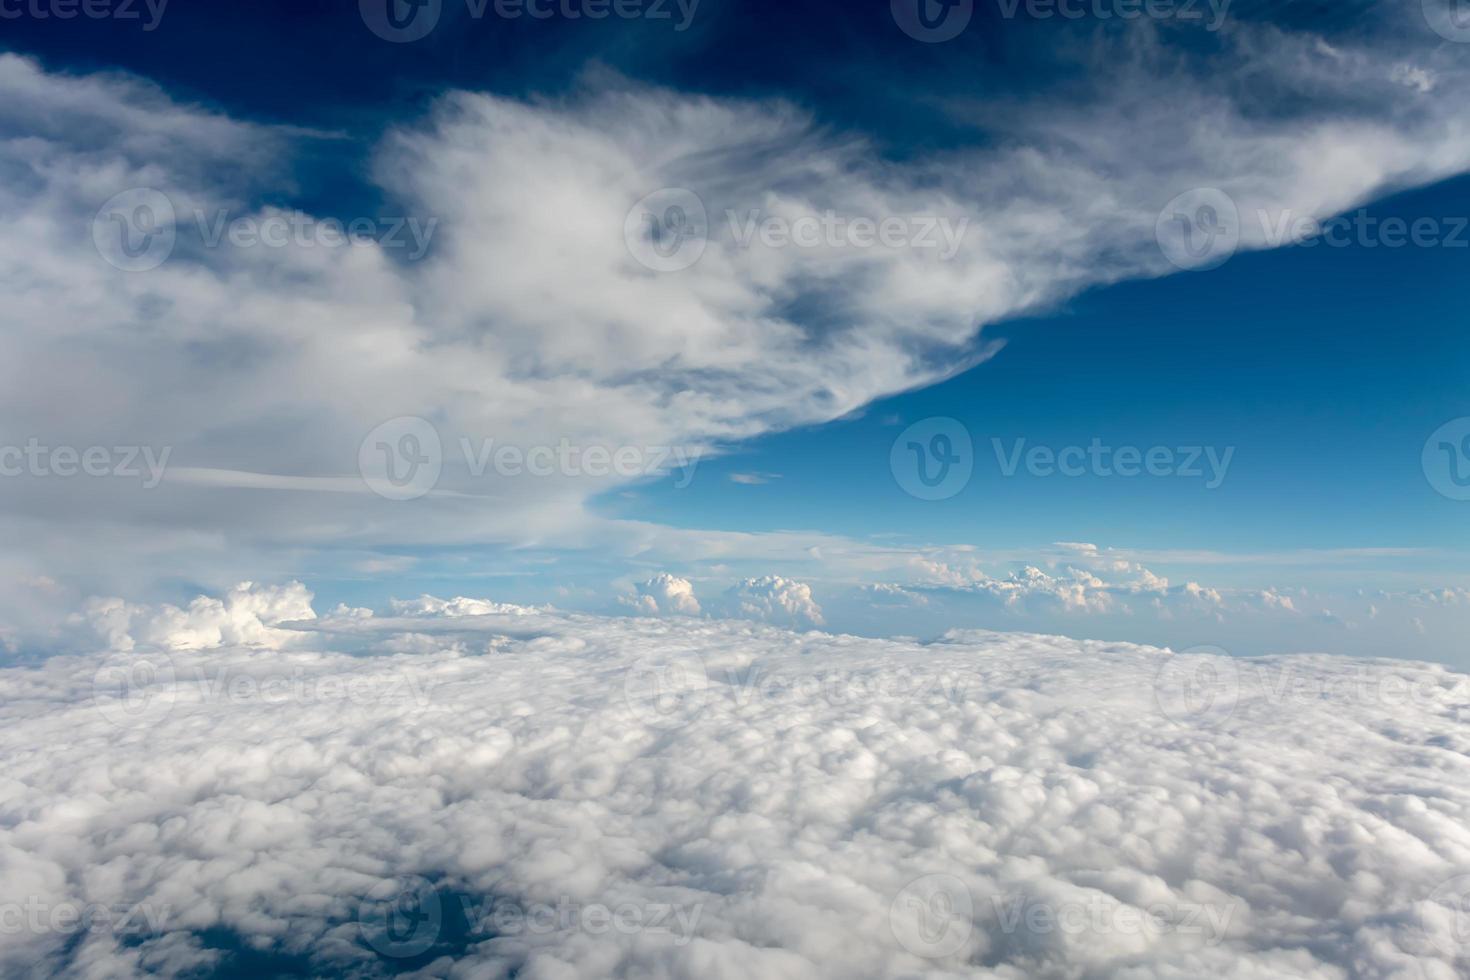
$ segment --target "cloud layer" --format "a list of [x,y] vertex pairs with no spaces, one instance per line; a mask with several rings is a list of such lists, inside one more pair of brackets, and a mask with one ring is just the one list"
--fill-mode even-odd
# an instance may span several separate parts
[[7,888],[0,970],[11,976],[174,976],[212,968],[462,977],[994,977],[1393,977],[1450,980],[1470,968],[1462,905],[1470,884],[1470,678],[1432,665],[1312,657],[1235,661],[1205,653],[977,631],[925,645],[696,619],[597,618],[475,600],[419,598],[382,617],[347,609],[296,625],[294,642],[260,643],[255,628],[198,643],[199,623],[234,608],[238,625],[301,613],[293,591],[247,588],[220,604],[197,602],[186,630],[161,630],[146,616],[95,654],[0,671],[0,874]]

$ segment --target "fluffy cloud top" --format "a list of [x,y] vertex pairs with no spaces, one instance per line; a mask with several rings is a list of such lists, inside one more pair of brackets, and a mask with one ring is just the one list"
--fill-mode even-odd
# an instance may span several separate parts
[[[113,652],[0,671],[0,874],[6,884],[0,973],[36,977],[186,976],[213,969],[439,977],[605,978],[1182,977],[1453,979],[1470,969],[1462,903],[1470,890],[1470,678],[1431,665],[1313,657],[1234,661],[1136,646],[978,632],[923,645],[726,622],[570,616],[455,600],[391,619],[350,615],[300,624],[319,652],[228,645]],[[367,645],[353,655],[330,651],[348,630]],[[406,653],[395,643],[405,629],[433,639]]]
[[623,601],[639,613],[650,615],[671,615],[698,616],[701,612],[701,606],[695,595],[692,583],[685,579],[666,573],[660,573],[651,579],[638,585],[636,598],[627,598]]
[[773,575],[743,580],[730,588],[724,595],[724,607],[731,616],[797,626],[822,626],[825,621],[820,607],[813,598],[810,585]]
[[91,627],[105,638],[111,649],[127,651],[137,648],[185,651],[218,648],[222,646],[267,649],[278,649],[302,640],[302,633],[276,628],[281,623],[315,619],[311,593],[297,581],[283,587],[259,587],[246,581],[229,591],[222,600],[200,595],[185,610],[169,604],[153,607],[136,605],[114,598],[92,600],[87,604],[85,618]]

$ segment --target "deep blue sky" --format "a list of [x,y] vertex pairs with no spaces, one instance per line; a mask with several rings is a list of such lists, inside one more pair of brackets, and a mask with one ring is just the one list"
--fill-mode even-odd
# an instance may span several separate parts
[[[993,547],[1022,547],[1042,540],[1128,542],[1134,547],[1260,549],[1367,547],[1464,547],[1470,540],[1464,505],[1436,494],[1425,480],[1420,457],[1425,438],[1442,423],[1465,413],[1470,363],[1464,284],[1470,269],[1470,248],[1369,248],[1293,248],[1237,255],[1219,269],[1120,285],[1088,293],[1048,316],[996,325],[984,335],[1008,341],[996,358],[945,384],[876,404],[860,418],[782,435],[704,465],[689,489],[663,484],[645,494],[646,507],[616,504],[616,513],[705,527],[718,516],[744,530],[816,527],[852,535],[871,532],[876,509],[883,529],[928,542],[962,540]],[[1001,476],[990,438],[1060,447],[1100,439],[1111,445],[1237,447],[1225,483],[1210,491],[1198,480]],[[976,439],[976,474],[964,491],[947,501],[918,501],[901,492],[889,473],[889,447],[904,425],[932,415],[961,420]],[[1386,200],[1368,210],[1377,218],[1470,215],[1470,179]],[[728,475],[745,472],[781,474],[762,486],[735,484]]]
[[[595,503],[600,513],[678,527],[733,531],[798,530],[909,545],[963,545],[1018,552],[1066,541],[1137,550],[1236,554],[1401,547],[1421,553],[1410,564],[1383,557],[1375,569],[1403,588],[1467,583],[1459,556],[1470,543],[1470,504],[1448,500],[1429,487],[1419,460],[1425,439],[1441,422],[1470,414],[1466,283],[1470,248],[1354,247],[1240,253],[1219,269],[1095,289],[1043,314],[986,327],[982,341],[1006,341],[997,356],[945,383],[873,404],[855,418],[762,439],[702,465],[692,486],[676,489],[671,478],[611,495]],[[156,32],[118,21],[5,21],[0,46],[39,58],[49,71],[131,71],[159,83],[174,99],[194,100],[238,118],[302,127],[328,137],[303,140],[296,184],[273,186],[263,202],[340,215],[373,213],[379,194],[366,174],[372,149],[386,127],[421,117],[428,102],[451,87],[553,98],[606,72],[687,92],[784,98],[809,111],[831,131],[863,133],[879,156],[906,160],[991,139],[981,121],[1045,92],[1098,83],[1095,63],[1083,68],[1086,32],[1059,33],[1053,24],[1001,19],[995,4],[979,3],[972,27],[952,43],[918,45],[896,30],[887,2],[839,5],[813,0],[701,0],[689,31],[675,32],[672,21],[470,20],[462,0],[445,0],[445,17],[427,40],[388,44],[366,29],[353,0],[266,0],[242,5],[173,0]],[[589,561],[563,566],[529,556],[417,553],[425,561],[387,586],[304,567],[325,600],[369,601],[454,580],[453,588],[531,600],[571,581],[591,596],[626,569]],[[1235,447],[1227,477],[1217,490],[1186,479],[1002,478],[990,439],[1057,447],[1088,444]],[[948,501],[922,502],[902,492],[889,469],[889,447],[907,424],[935,415],[959,419],[975,438],[976,475]],[[1270,18],[1346,40],[1373,33],[1376,7],[1365,0],[1329,3],[1238,1],[1230,9],[1238,20]],[[1460,179],[1375,202],[1373,215],[1447,219],[1470,214],[1470,179]],[[1289,116],[1312,106],[1311,91],[1254,91],[1252,78],[1224,78],[1248,114]],[[1351,585],[1362,569],[1303,558],[1292,585]],[[1159,563],[1219,584],[1266,585],[1249,567],[1211,569],[1183,560]],[[1219,37],[1160,26],[1178,49],[1209,48]],[[479,575],[516,575],[504,592],[485,588]],[[731,480],[737,474],[762,474],[758,485]]]

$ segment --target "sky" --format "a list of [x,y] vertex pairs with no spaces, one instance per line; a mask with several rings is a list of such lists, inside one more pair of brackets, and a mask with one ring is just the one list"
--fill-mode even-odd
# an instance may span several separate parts
[[862,635],[934,637],[954,628],[1010,629],[1254,654],[1311,651],[1470,663],[1470,550],[1464,272],[1470,253],[1470,30],[1437,2],[1150,5],[965,2],[951,8],[807,3],[628,3],[603,19],[584,2],[530,8],[463,1],[135,5],[65,19],[52,1],[0,4],[0,203],[6,326],[0,344],[0,649],[29,660],[96,643],[99,602],[184,605],[242,582],[305,583],[326,607],[376,607],[428,591],[629,616],[739,617]]
[[1464,275],[1470,252],[1470,13],[1463,0],[354,0],[0,0],[0,974],[38,977],[465,977],[531,980],[1107,976],[1439,980],[1470,976],[1470,414]]

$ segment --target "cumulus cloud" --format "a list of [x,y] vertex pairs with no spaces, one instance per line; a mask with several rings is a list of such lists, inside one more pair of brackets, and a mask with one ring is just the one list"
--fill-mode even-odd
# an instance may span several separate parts
[[[394,616],[306,620],[318,649],[272,653],[226,644],[170,653],[117,634],[119,649],[0,671],[0,870],[7,916],[0,971],[13,976],[178,976],[227,971],[559,978],[892,977],[1410,977],[1450,980],[1470,970],[1470,948],[1458,921],[1470,862],[1470,678],[1433,665],[1312,656],[1233,661],[1195,652],[977,630],[930,644],[784,631],[753,623],[578,616],[428,596]],[[367,645],[353,655],[334,651],[342,628]]]
[[670,615],[697,616],[701,614],[701,606],[694,593],[692,582],[667,573],[660,573],[648,581],[637,584],[637,597],[624,597],[623,602],[639,613],[649,615]]
[[186,609],[170,605],[140,606],[115,598],[91,600],[86,606],[85,619],[113,650],[154,649],[185,651],[232,647],[279,649],[302,640],[302,632],[275,628],[283,623],[315,619],[311,593],[298,581],[282,587],[259,586],[245,581],[228,592],[222,600],[200,595]]
[[910,582],[890,584],[895,589],[960,594],[991,599],[1015,613],[1051,610],[1077,614],[1129,614],[1146,609],[1166,614],[1174,610],[1243,612],[1252,609],[1296,613],[1292,597],[1274,589],[1223,589],[1189,581],[1172,586],[1169,579],[1119,552],[1101,549],[1092,543],[1060,542],[1045,559],[1052,572],[1030,562],[1002,577],[985,571],[985,556],[974,552],[944,554],[944,560],[924,557],[909,563],[914,577]]
[[820,606],[814,601],[810,585],[773,575],[742,580],[723,594],[723,609],[726,615],[739,618],[749,618],[788,625],[822,626],[825,622]]

